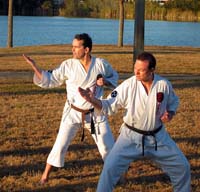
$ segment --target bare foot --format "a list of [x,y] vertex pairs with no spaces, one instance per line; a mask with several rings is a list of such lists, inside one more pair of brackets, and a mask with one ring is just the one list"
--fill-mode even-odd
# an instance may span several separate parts
[[39,184],[40,182],[40,185],[43,185],[47,183],[48,182],[48,178],[42,175],[42,179],[41,177]]
[[40,184],[43,185],[47,183],[48,182],[48,178],[52,167],[53,166],[47,163],[44,171],[40,180]]

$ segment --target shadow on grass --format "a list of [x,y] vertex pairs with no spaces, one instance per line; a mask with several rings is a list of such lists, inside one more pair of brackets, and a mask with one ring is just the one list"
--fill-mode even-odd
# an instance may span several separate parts
[[[42,148],[30,149],[17,149],[13,150],[1,151],[0,154],[1,158],[3,156],[10,156],[8,155],[16,156],[33,155],[43,154],[45,155],[49,153],[51,149],[51,147],[40,147]],[[71,146],[70,144],[68,151],[75,151],[79,150],[80,151],[96,149],[97,147],[98,146],[94,145],[78,144],[72,144]]]
[[2,151],[0,152],[0,156],[7,156],[12,155],[13,157],[16,156],[33,155],[42,154],[46,155],[45,154],[49,153],[51,148],[49,147],[41,147],[43,148],[31,149],[18,149],[12,150]]
[[87,191],[88,188],[93,190],[94,191],[96,190],[97,184],[96,182],[90,182],[92,181],[85,183],[84,183],[80,181],[79,183],[75,184],[70,184],[60,185],[53,187],[49,187],[47,186],[42,188],[42,189],[29,190],[25,190],[23,191],[30,192],[82,192]]
[[[60,179],[62,178],[68,180],[80,180],[80,182],[73,184],[66,183],[66,184],[59,185],[52,187],[45,186],[40,190],[41,186],[33,190],[27,189],[23,191],[29,192],[44,191],[67,191],[78,192],[87,191],[87,189],[96,189],[97,183],[89,181],[90,182],[82,182],[80,178],[95,177],[99,175],[99,173],[93,173],[89,174],[85,173],[87,174],[75,176],[71,175],[65,176],[59,177],[61,176],[52,177],[55,179]],[[35,162],[31,164],[23,164],[19,166],[5,166],[1,165],[0,170],[1,168],[0,176],[1,178],[9,176],[17,176],[21,175],[25,172],[41,172],[44,170],[45,162],[42,164]],[[126,183],[119,185],[125,188],[127,183],[138,184],[149,184],[158,182],[165,183],[170,183],[169,177],[163,173],[159,173],[154,175],[140,176],[139,174],[128,177]],[[94,157],[96,159],[77,160],[73,160],[67,161],[62,169],[68,170],[75,169],[79,170],[85,167],[89,167],[99,165],[100,167],[103,163],[102,159]],[[0,156],[12,155],[15,156],[25,156],[29,155],[42,154],[47,155],[50,150],[50,147],[42,147],[44,148],[30,149],[24,150],[24,149],[12,151],[1,151]],[[86,149],[89,150],[96,148],[96,145],[91,145],[73,144],[69,146],[69,151],[84,150]],[[200,140],[200,137],[190,137],[188,138],[175,138],[176,142],[185,142],[197,144]],[[195,180],[199,180],[200,176],[199,174],[200,166],[191,166],[192,178],[195,178]],[[186,157],[190,160],[194,160],[198,161],[200,157],[200,154],[191,154]],[[134,164],[129,168],[131,172],[131,167],[138,166]]]
[[[19,175],[27,171],[33,172],[43,171],[45,164],[45,162],[41,164],[38,162],[39,163],[27,164],[23,164],[19,166],[5,166],[1,165],[0,168],[1,169],[0,176],[1,177],[13,175]],[[31,158],[31,155],[43,155],[47,157],[47,156],[51,149],[50,147],[42,147],[44,148],[30,149],[11,150],[5,151],[1,151],[0,153],[0,157],[8,156],[12,155],[13,158],[17,157],[30,156],[27,158]],[[79,168],[87,166],[98,165],[103,163],[102,159],[82,160],[78,160],[74,159],[76,160],[67,160],[64,166],[64,169]],[[91,150],[96,149],[96,145],[87,145],[87,146],[79,144],[72,144],[71,146],[70,144],[68,151],[75,151],[79,150],[80,153],[81,149],[83,151],[87,149],[87,150]]]
[[200,137],[183,137],[185,138],[181,137],[174,137],[173,139],[177,142],[187,142],[192,144],[193,145],[197,145],[197,143],[200,143]]
[[[0,167],[1,171],[0,174],[0,178],[2,178],[6,176],[15,176],[23,174],[25,172],[31,172],[29,173],[35,172],[39,172],[37,171],[43,172],[45,165],[45,161],[44,164],[40,164],[38,161],[38,163],[28,164],[23,164],[19,166],[2,166]],[[76,160],[66,161],[66,162],[63,168],[54,168],[54,170],[63,169],[67,170],[67,169],[71,170],[72,169],[78,169],[78,170],[87,166],[90,167],[88,166],[102,165],[103,163],[102,159],[91,159],[93,160],[87,159],[89,160]],[[70,179],[72,177],[70,177],[66,179]]]
[[143,184],[141,183],[146,184],[144,183],[148,184],[152,183],[161,182],[170,183],[170,179],[166,174],[162,173],[158,174],[156,174],[147,176],[143,176],[133,177],[127,179],[127,182],[134,183],[138,183],[136,184],[140,183]]
[[[0,96],[19,95],[34,95],[41,94],[39,95],[52,94],[57,93],[62,94],[66,94],[66,89],[64,88],[56,88],[54,89],[41,89],[27,90],[11,91],[7,92],[9,91],[2,91],[0,94]],[[173,84],[173,88],[179,89],[190,88],[199,88],[200,86],[200,81],[195,81],[195,80],[190,82],[176,83],[171,83]],[[109,91],[111,90],[107,89],[105,90]]]
[[62,88],[58,89],[58,88],[54,89],[45,89],[35,90],[31,90],[15,91],[3,92],[3,90],[0,94],[0,96],[18,95],[33,95],[42,94],[40,95],[51,94],[58,93],[60,94],[65,93],[66,95],[66,89]]
[[195,81],[191,82],[187,82],[178,84],[173,83],[173,88],[179,89],[190,88],[199,88],[200,86],[200,81]]

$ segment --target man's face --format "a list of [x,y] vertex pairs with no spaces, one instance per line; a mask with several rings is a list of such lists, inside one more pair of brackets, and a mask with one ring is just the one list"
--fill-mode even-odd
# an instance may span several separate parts
[[87,48],[84,48],[83,44],[83,40],[80,40],[74,39],[72,43],[72,50],[73,58],[77,59],[81,59],[84,58],[85,55],[87,51]]
[[136,60],[134,68],[134,72],[137,80],[147,82],[152,80],[153,78],[153,70],[148,69],[149,63],[149,61],[145,60],[144,61],[138,60]]

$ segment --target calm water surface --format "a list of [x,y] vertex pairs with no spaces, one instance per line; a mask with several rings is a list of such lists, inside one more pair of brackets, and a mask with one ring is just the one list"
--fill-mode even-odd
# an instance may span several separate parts
[[[79,18],[51,17],[33,17],[15,16],[13,20],[14,26],[14,33],[13,42],[14,46],[46,45],[47,44],[71,44],[73,38],[76,33],[81,33],[85,32],[90,34],[93,40],[94,44],[117,44],[118,39],[118,35],[119,21],[110,19],[101,19]],[[157,21],[151,21],[145,20],[145,45],[173,46],[183,46],[200,47],[200,23],[190,22],[179,22]],[[124,33],[124,44],[131,45],[133,44],[134,24],[134,20],[125,20]],[[0,47],[6,47],[7,41],[7,16],[0,16]]]

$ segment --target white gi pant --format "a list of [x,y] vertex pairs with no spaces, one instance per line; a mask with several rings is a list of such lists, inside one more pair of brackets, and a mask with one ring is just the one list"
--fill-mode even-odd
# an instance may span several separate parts
[[[63,167],[64,165],[65,155],[72,140],[75,136],[79,130],[81,134],[81,128],[82,124],[81,113],[76,111],[70,107],[69,106],[65,106],[58,134],[56,140],[52,149],[47,159],[47,163],[55,167]],[[105,120],[101,122],[97,123],[95,123],[96,134],[92,134],[92,136],[97,146],[101,156],[103,160],[105,159],[107,155],[110,151],[114,144],[114,138],[110,129],[107,118],[105,116]],[[90,125],[88,122],[85,126],[88,127],[89,132],[90,130]],[[88,119],[90,119],[89,116]]]
[[[98,183],[97,192],[111,192],[116,184],[119,180],[120,176],[127,170],[131,162],[137,159],[142,158],[142,145],[135,142],[135,137],[137,137],[137,133],[123,126],[121,132],[115,144],[104,162],[104,166]],[[164,138],[157,142],[158,147],[156,152],[154,143],[145,145],[144,156],[152,160],[160,166],[165,173],[169,176],[173,186],[174,192],[190,192],[190,185],[191,179],[190,170],[190,166],[186,158],[166,131]]]

